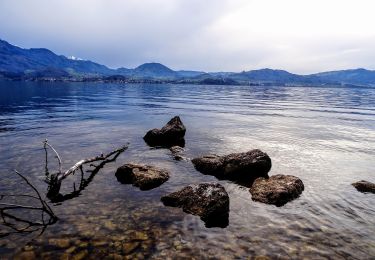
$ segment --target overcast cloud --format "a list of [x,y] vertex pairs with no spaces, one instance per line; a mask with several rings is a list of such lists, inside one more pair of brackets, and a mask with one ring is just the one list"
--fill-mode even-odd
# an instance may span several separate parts
[[297,73],[308,73],[329,70],[364,67],[370,69],[375,69],[375,0],[369,0],[134,0],[0,0],[0,38],[22,47],[45,47],[59,54],[70,55],[99,62],[113,68],[122,66],[132,68],[149,61],[160,62],[174,69],[186,69],[210,71],[239,71],[269,67],[288,70]]

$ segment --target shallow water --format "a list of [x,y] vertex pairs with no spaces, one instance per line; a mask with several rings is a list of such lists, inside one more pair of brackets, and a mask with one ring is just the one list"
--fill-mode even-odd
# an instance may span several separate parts
[[[15,168],[29,178],[40,191],[45,192],[45,154],[42,143],[45,138],[58,150],[63,160],[63,168],[67,169],[80,159],[110,151],[128,142],[131,146],[114,162],[106,164],[79,195],[60,203],[52,204],[53,211],[59,218],[58,222],[47,227],[44,233],[14,234],[0,238],[0,257],[18,256],[54,258],[62,256],[93,257],[166,258],[243,258],[251,256],[267,256],[271,258],[329,258],[370,259],[375,257],[375,195],[359,193],[350,184],[361,179],[375,182],[375,89],[368,88],[207,86],[173,85],[126,85],[91,83],[44,83],[0,82],[0,188],[2,193],[24,193],[26,185],[11,171]],[[273,164],[270,174],[290,174],[300,177],[305,185],[305,190],[299,198],[280,208],[252,201],[248,189],[228,181],[219,181],[214,177],[200,174],[188,161],[174,161],[168,149],[150,149],[141,138],[148,129],[163,126],[173,115],[180,115],[187,129],[186,140],[186,153],[189,158],[208,153],[226,154],[258,148],[270,154]],[[220,182],[226,189],[230,197],[229,227],[223,228],[207,228],[198,217],[183,213],[181,209],[165,207],[160,201],[161,196],[190,184],[213,181]],[[114,175],[117,167],[127,162],[147,163],[168,169],[172,173],[169,181],[151,191],[141,191],[134,187],[118,183]],[[62,193],[73,192],[73,182],[79,180],[79,176],[72,176],[65,180]],[[50,152],[49,157],[50,172],[57,169],[56,160]],[[0,225],[0,234],[8,230]]]

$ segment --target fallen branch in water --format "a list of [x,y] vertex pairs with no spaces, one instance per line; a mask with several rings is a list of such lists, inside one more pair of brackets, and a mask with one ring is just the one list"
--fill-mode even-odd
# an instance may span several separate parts
[[[51,175],[47,180],[49,186],[48,190],[47,197],[52,198],[56,197],[59,193],[62,181],[70,175],[74,175],[76,171],[80,170],[82,175],[81,180],[80,189],[84,180],[83,177],[83,171],[82,167],[87,164],[90,164],[90,166],[94,166],[98,170],[103,167],[105,163],[113,161],[123,152],[127,149],[129,144],[127,144],[105,155],[104,154],[91,158],[84,159],[79,161],[66,171],[64,173],[61,169],[61,158],[58,154],[56,150],[49,144],[47,140],[45,140],[43,145],[49,147],[53,150],[57,157],[59,162],[59,171],[56,175]],[[102,162],[98,166],[92,165],[93,162]],[[48,173],[47,162],[46,160],[46,173]],[[91,171],[94,172],[95,170]]]
[[[48,204],[45,200],[43,200],[38,190],[22,174],[15,170],[15,173],[22,178],[31,189],[35,191],[36,195],[22,194],[0,194],[0,215],[1,219],[0,224],[7,228],[11,230],[6,232],[0,233],[0,237],[4,237],[14,233],[31,233],[40,230],[42,234],[48,225],[54,224],[57,220],[57,218]],[[27,205],[17,204],[10,202],[3,202],[4,200],[9,199],[16,199],[18,198],[28,198],[34,201],[38,201],[40,204],[40,206],[33,206]],[[41,221],[31,220],[30,217],[31,212],[25,217],[18,216],[17,210],[40,211],[41,213]],[[46,221],[45,215],[50,216]]]
[[80,169],[81,174],[79,184],[77,189],[75,183],[73,183],[73,189],[74,190],[69,193],[65,194],[59,194],[61,193],[55,194],[50,194],[54,196],[48,196],[51,200],[51,202],[58,203],[56,202],[61,202],[72,199],[79,196],[84,189],[91,183],[96,175],[100,170],[102,168],[108,163],[115,161],[122,151],[119,151],[112,157],[101,162],[100,164],[96,165],[90,164],[91,167],[94,167],[94,169],[84,171],[90,174],[87,178],[84,178],[84,173],[82,167]]
[[46,173],[48,176],[48,168],[47,161],[48,163],[47,152],[47,146],[55,153],[57,160],[58,158],[59,169],[59,173],[63,172],[62,171],[62,161],[60,156],[57,152],[52,145],[49,144],[47,139],[45,139],[44,143],[43,141],[45,151],[46,153]]

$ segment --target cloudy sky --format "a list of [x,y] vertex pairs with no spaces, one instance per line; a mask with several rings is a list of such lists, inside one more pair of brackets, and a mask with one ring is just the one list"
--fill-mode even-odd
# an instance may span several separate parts
[[0,38],[22,47],[46,47],[59,54],[72,55],[101,63],[113,68],[122,66],[132,68],[146,62],[160,62],[174,69],[186,69],[210,71],[238,71],[263,68],[275,68],[288,70],[297,73],[307,73],[339,69],[364,67],[375,70],[375,0],[369,0],[31,0],[0,0]]

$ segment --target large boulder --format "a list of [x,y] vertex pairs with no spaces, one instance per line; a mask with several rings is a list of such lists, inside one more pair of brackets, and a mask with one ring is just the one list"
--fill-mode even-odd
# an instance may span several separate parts
[[225,227],[228,225],[229,209],[229,197],[224,187],[220,184],[206,183],[188,186],[178,191],[162,197],[161,200],[166,206],[179,207],[183,209],[183,211],[191,214],[200,216],[205,223],[207,227]]
[[147,190],[152,189],[159,186],[165,182],[169,179],[169,173],[165,170],[157,168],[153,166],[128,163],[118,168],[115,175],[118,181],[124,184],[132,184],[137,187],[138,187],[142,190]]
[[375,193],[375,184],[367,181],[362,180],[352,184],[358,191],[362,192],[366,192]]
[[161,146],[170,147],[174,145],[178,145],[183,147],[185,144],[184,136],[185,136],[186,129],[179,116],[176,116],[170,120],[163,128],[159,129],[153,129],[148,131],[144,137],[146,143],[151,146]]
[[304,185],[302,181],[297,177],[289,175],[275,175],[268,178],[259,178],[255,180],[250,189],[250,191],[253,200],[269,204],[273,204],[277,206],[281,206],[292,200],[296,198],[301,194],[304,189]]
[[250,151],[242,153],[234,153],[227,155],[223,156],[213,155],[208,155],[198,158],[194,158],[192,161],[196,169],[201,172],[205,174],[213,175],[221,179],[225,179],[241,181],[248,181],[253,180],[258,177],[267,176],[267,174],[271,168],[272,163],[270,157],[265,153],[258,149],[255,149]]

